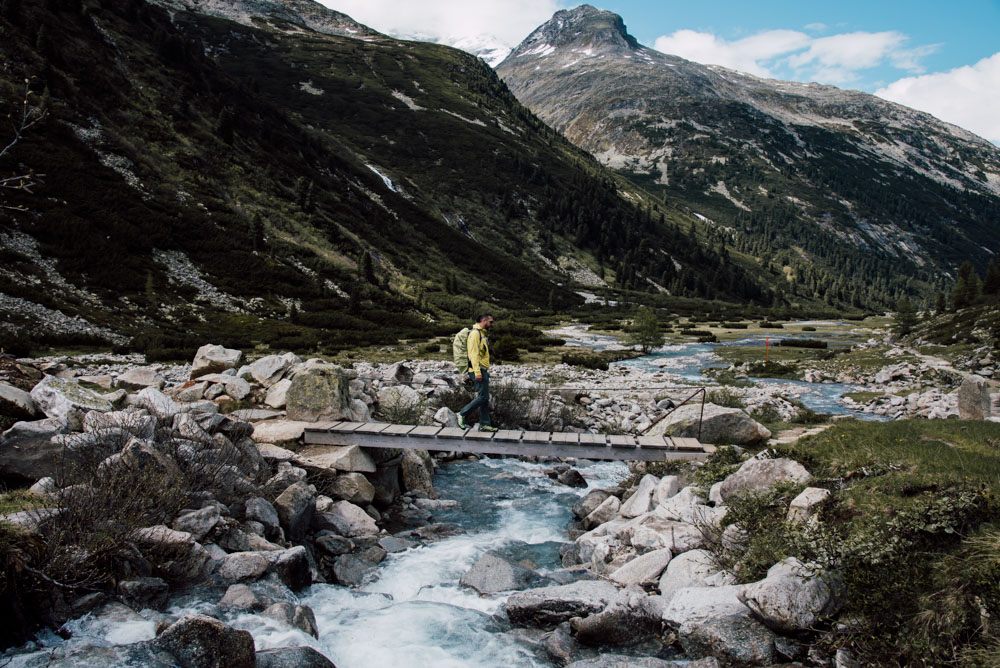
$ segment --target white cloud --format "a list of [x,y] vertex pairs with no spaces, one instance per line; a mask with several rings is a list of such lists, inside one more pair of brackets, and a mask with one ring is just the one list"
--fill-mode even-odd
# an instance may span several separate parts
[[809,44],[810,38],[804,33],[788,30],[776,30],[764,32],[731,42],[710,33],[697,32],[692,30],[679,30],[668,36],[662,36],[656,39],[653,48],[661,52],[679,56],[696,62],[719,65],[765,77],[772,75],[765,63],[779,56],[802,49]]
[[[816,38],[802,32],[790,30],[770,30],[730,42],[714,34],[689,30],[679,30],[670,35],[658,37],[654,44],[655,49],[700,63],[720,65],[759,76],[792,78],[838,84],[859,80],[861,71],[886,65],[912,73],[923,73],[920,60],[937,49],[937,45],[905,49],[906,35],[895,31],[846,33]],[[817,30],[826,27],[820,24],[810,24],[806,29]]]
[[992,56],[981,60],[974,65],[957,68],[947,72],[904,78],[878,90],[875,94],[888,100],[928,112],[943,120],[967,129],[1000,145],[1000,51]]
[[558,0],[479,0],[475,2],[464,0],[436,0],[432,2],[416,2],[412,0],[319,0],[326,6],[346,14],[358,21],[381,32],[399,36],[420,36],[450,43],[466,36],[489,35],[515,46],[541,24],[549,20],[560,7]]

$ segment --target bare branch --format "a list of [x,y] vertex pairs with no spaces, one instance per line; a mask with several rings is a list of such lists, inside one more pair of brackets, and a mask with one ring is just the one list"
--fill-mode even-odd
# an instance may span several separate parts
[[10,142],[2,149],[0,149],[0,157],[2,157],[14,147],[20,140],[25,132],[34,125],[42,120],[46,115],[45,110],[40,106],[31,105],[30,79],[25,79],[25,86],[23,98],[21,105],[21,111],[19,119],[14,123],[14,135]]

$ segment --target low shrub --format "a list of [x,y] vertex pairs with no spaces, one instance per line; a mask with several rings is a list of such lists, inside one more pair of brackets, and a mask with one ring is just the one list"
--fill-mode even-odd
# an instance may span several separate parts
[[815,339],[782,339],[777,342],[777,345],[785,347],[805,348],[814,349],[824,349],[828,348],[828,342]]

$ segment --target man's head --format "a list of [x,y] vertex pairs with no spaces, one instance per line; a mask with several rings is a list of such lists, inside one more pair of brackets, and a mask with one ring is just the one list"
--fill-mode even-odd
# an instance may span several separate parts
[[477,318],[477,324],[484,329],[488,329],[493,326],[494,320],[492,314],[486,313],[481,313]]

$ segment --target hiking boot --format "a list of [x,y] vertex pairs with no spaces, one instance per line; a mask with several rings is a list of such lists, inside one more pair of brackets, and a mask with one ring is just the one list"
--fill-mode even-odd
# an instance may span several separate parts
[[499,431],[498,428],[488,425],[480,425],[479,430],[481,432],[495,432]]
[[457,422],[458,426],[462,429],[466,429],[467,427],[466,422],[464,416],[460,415],[457,415]]

